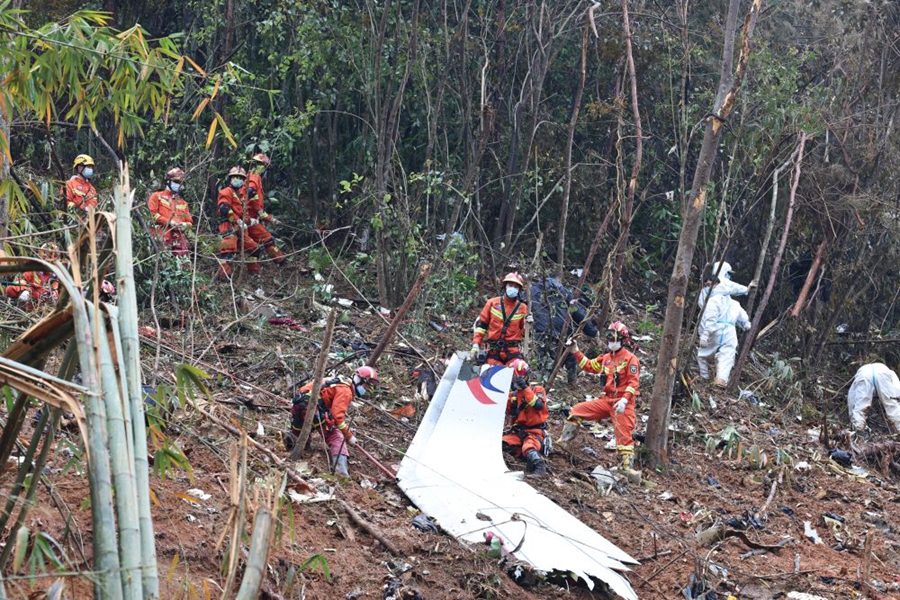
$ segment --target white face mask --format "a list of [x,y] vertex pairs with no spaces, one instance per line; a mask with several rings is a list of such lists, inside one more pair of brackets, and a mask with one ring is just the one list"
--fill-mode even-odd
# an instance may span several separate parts
[[244,184],[244,180],[240,178],[232,178],[231,181],[231,186],[236,189],[237,189],[241,188]]
[[507,297],[513,299],[518,297],[519,291],[516,286],[506,286],[505,292]]
[[175,193],[179,193],[183,188],[182,184],[178,182],[172,181],[173,182],[169,182],[168,186],[171,191]]
[[612,341],[608,342],[608,348],[611,352],[615,352],[621,349],[621,343],[617,341]]
[[94,169],[90,167],[85,167],[82,172],[82,176],[86,179],[91,179],[94,173]]

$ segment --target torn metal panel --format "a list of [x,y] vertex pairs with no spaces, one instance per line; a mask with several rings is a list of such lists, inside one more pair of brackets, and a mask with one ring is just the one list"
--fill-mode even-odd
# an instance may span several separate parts
[[595,579],[603,581],[621,598],[637,599],[629,581],[620,573],[629,570],[626,564],[638,564],[633,558],[523,481],[520,473],[510,473],[503,458],[500,444],[512,369],[498,366],[485,366],[480,373],[458,353],[451,361],[400,467],[399,484],[408,497],[425,513],[436,519],[443,529],[458,539],[473,543],[483,543],[485,533],[492,532],[500,536],[515,558],[531,564],[540,571],[570,572],[592,587]]

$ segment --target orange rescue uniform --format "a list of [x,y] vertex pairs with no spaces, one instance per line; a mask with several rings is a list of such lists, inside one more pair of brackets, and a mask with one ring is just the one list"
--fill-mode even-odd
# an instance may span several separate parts
[[285,261],[285,255],[275,244],[274,238],[263,224],[271,222],[273,218],[264,208],[264,188],[261,174],[252,172],[247,176],[245,186],[248,196],[247,211],[248,219],[255,219],[260,222],[254,225],[250,225],[247,232],[256,243],[264,247],[267,254],[279,265]]
[[513,418],[512,426],[508,433],[503,436],[502,441],[505,448],[511,450],[515,456],[520,456],[532,449],[542,453],[543,440],[546,436],[546,422],[549,416],[548,404],[545,389],[541,386],[529,386],[525,389],[510,393],[508,401],[506,414]]
[[185,256],[188,252],[188,241],[184,231],[174,226],[182,224],[192,226],[193,222],[187,201],[179,194],[174,194],[169,188],[152,193],[148,200],[148,205],[154,225],[154,235],[172,250],[174,256]]
[[527,304],[517,299],[510,299],[504,296],[499,296],[489,300],[484,306],[475,324],[473,344],[487,344],[487,363],[498,365],[506,365],[513,359],[522,357],[519,346],[524,336],[524,324],[527,313]]
[[64,191],[66,199],[66,209],[71,211],[77,208],[86,211],[91,208],[96,208],[98,204],[98,195],[96,190],[92,183],[80,175],[75,174],[65,182]]
[[245,235],[245,230],[240,226],[239,221],[247,222],[247,209],[246,185],[237,190],[232,187],[226,187],[220,190],[217,203],[219,216],[219,232],[221,239],[218,252],[220,261],[219,275],[229,276],[231,272],[230,262],[234,259],[235,254],[240,254],[242,245],[244,254],[252,259],[247,264],[247,271],[252,274],[260,273],[260,268],[254,257],[258,256],[259,246],[249,235]]
[[[321,429],[332,456],[343,455],[348,455],[347,446],[347,441],[352,437],[352,433],[346,421],[346,415],[354,396],[353,381],[344,377],[337,377],[323,380],[320,388],[317,409],[316,427]],[[292,434],[299,434],[303,424],[308,404],[299,402],[295,399],[291,412],[292,416],[291,427]],[[311,381],[298,390],[298,398],[305,396],[308,398],[313,386]]]
[[29,291],[31,298],[26,306],[30,309],[35,308],[45,301],[51,301],[55,302],[58,298],[59,292],[59,282],[53,278],[51,273],[47,272],[29,271],[22,274],[15,285],[6,286],[5,293],[10,299],[16,299],[25,291]]
[[[604,381],[603,396],[574,405],[569,416],[593,421],[609,418],[613,420],[617,449],[621,453],[629,454],[634,452],[633,434],[636,420],[635,411],[636,397],[639,392],[640,361],[633,353],[623,348],[615,352],[611,352],[590,360],[581,352],[574,353],[575,359],[582,370],[603,375],[602,381]],[[620,398],[625,398],[627,402],[624,413],[617,414],[613,406]]]

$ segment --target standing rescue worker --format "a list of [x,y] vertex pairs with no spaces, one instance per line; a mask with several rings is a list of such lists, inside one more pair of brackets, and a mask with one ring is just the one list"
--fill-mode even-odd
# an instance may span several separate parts
[[594,359],[588,359],[580,350],[573,340],[567,342],[577,361],[579,368],[587,372],[601,374],[600,380],[603,391],[603,396],[577,404],[571,410],[560,441],[566,443],[574,439],[582,422],[586,420],[593,421],[609,418],[613,421],[617,450],[620,457],[620,465],[627,470],[632,469],[634,451],[633,434],[636,420],[635,411],[636,398],[639,391],[640,361],[625,345],[630,345],[631,341],[629,331],[623,323],[615,321],[607,329],[606,336],[609,352]]
[[193,225],[193,221],[187,201],[182,196],[184,186],[185,172],[179,167],[174,167],[165,174],[165,188],[151,194],[148,200],[148,206],[154,226],[153,232],[157,239],[169,249],[174,256],[187,256],[189,248],[186,233]]
[[747,331],[751,325],[748,315],[739,303],[727,295],[713,294],[707,303],[707,309],[703,312],[698,330],[699,335],[698,366],[700,377],[707,380],[710,376],[708,361],[715,354],[717,364],[715,384],[720,387],[726,387],[734,364],[738,343],[736,325]]
[[85,211],[96,208],[98,204],[98,194],[91,181],[95,172],[95,163],[91,156],[84,154],[80,154],[74,160],[73,165],[74,175],[65,183],[64,190],[67,211],[71,213],[77,210]]
[[[51,272],[35,271],[29,271],[21,274],[15,284],[6,287],[5,292],[6,296],[17,301],[24,310],[32,310],[47,302],[55,303],[59,295],[59,282]],[[58,249],[55,243],[50,242],[43,245],[39,250],[39,257],[43,260],[48,262],[58,260]]]
[[219,269],[214,279],[224,279],[230,277],[232,273],[231,263],[236,255],[242,255],[247,261],[247,271],[251,274],[257,274],[261,271],[257,259],[260,249],[257,243],[246,233],[248,228],[247,206],[248,200],[245,185],[247,175],[243,168],[235,166],[228,173],[227,186],[219,191],[218,200],[219,232],[221,238],[218,253]]
[[[354,397],[363,396],[371,389],[378,385],[378,375],[375,369],[367,365],[357,369],[352,378],[340,376],[323,380],[320,387],[313,427],[321,431],[328,447],[329,459],[336,474],[348,478],[348,446],[357,445],[357,440],[346,421],[346,414]],[[300,388],[293,400],[292,410],[291,431],[295,441],[302,428],[312,389],[314,382],[310,382]]]
[[514,359],[523,357],[520,351],[520,347],[524,334],[524,325],[527,315],[527,305],[523,296],[524,281],[518,272],[511,272],[503,278],[504,290],[503,295],[490,299],[484,306],[475,323],[471,352],[479,364],[507,365]]
[[546,431],[549,414],[546,391],[542,386],[529,384],[530,372],[528,364],[522,359],[513,359],[508,366],[514,369],[512,384],[508,400],[506,413],[512,422],[511,428],[506,431],[502,439],[503,450],[511,453],[517,457],[524,456],[527,463],[527,470],[534,475],[544,475],[546,471],[544,455],[549,454],[551,443]]
[[248,234],[256,243],[264,248],[266,252],[276,265],[280,266],[285,262],[286,258],[284,254],[276,245],[275,239],[267,229],[264,224],[276,225],[280,222],[270,214],[266,212],[264,206],[265,198],[263,182],[263,177],[271,162],[268,156],[259,152],[252,157],[246,185],[248,201],[247,207],[248,221]]
[[711,280],[706,281],[698,296],[698,307],[702,309],[709,295],[743,296],[748,294],[750,289],[756,287],[756,280],[752,281],[747,287],[731,280],[733,270],[730,264],[726,262],[715,262],[712,266],[712,275],[718,274],[717,278],[718,282],[714,284]]

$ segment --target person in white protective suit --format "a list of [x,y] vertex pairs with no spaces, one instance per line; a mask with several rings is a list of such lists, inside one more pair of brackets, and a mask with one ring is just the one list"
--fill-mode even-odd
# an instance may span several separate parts
[[882,363],[872,363],[863,366],[857,371],[848,393],[848,409],[851,422],[854,429],[861,430],[866,426],[866,412],[872,403],[876,390],[888,419],[896,431],[900,433],[900,380],[895,372]]
[[747,287],[731,280],[733,270],[730,264],[726,262],[722,263],[716,262],[712,264],[712,276],[718,274],[718,282],[714,284],[710,282],[702,288],[698,297],[698,306],[702,309],[707,297],[711,293],[714,295],[737,296],[748,295],[749,289],[756,286],[756,282],[752,281]]
[[704,379],[709,379],[710,375],[708,360],[715,355],[716,359],[716,385],[723,387],[727,385],[734,363],[738,344],[736,326],[745,330],[750,328],[749,317],[741,305],[729,296],[713,293],[710,298],[699,325],[699,336],[698,365],[700,376]]

